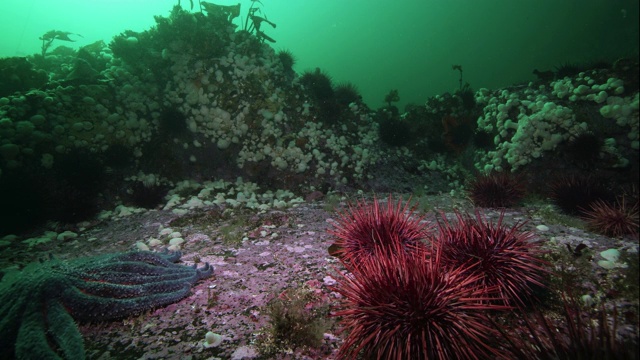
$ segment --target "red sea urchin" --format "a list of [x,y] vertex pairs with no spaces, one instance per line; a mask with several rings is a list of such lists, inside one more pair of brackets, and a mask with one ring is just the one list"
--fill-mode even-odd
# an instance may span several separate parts
[[373,251],[377,248],[390,246],[400,242],[404,248],[422,246],[421,240],[425,239],[430,226],[414,213],[415,207],[410,207],[410,201],[403,205],[401,198],[395,205],[390,195],[386,206],[380,204],[375,197],[372,204],[368,204],[364,201],[358,201],[355,205],[350,204],[347,211],[338,214],[339,217],[334,225],[328,232],[337,238],[333,246],[335,250],[335,255],[348,261],[353,261],[357,262],[372,255]]
[[470,182],[469,187],[468,194],[475,206],[491,208],[505,208],[512,207],[519,203],[523,198],[526,192],[521,178],[510,173],[499,172],[481,176],[476,178]]
[[637,201],[632,207],[627,203],[623,197],[613,204],[598,200],[592,203],[588,210],[584,211],[582,218],[587,222],[587,226],[592,230],[607,236],[615,237],[630,234],[637,237],[639,224],[639,210]]
[[333,315],[341,317],[341,323],[348,332],[338,354],[337,359],[357,359],[359,354],[364,359],[459,359],[500,358],[497,350],[488,344],[497,333],[489,327],[483,314],[484,310],[501,309],[505,307],[488,303],[487,291],[471,285],[480,281],[480,275],[470,275],[465,266],[444,272],[440,256],[422,248],[410,252],[402,251],[399,243],[392,247],[375,249],[376,256],[367,258],[356,264],[343,262],[350,274],[339,274],[338,283],[334,290],[343,296],[339,310]]
[[468,215],[456,213],[458,224],[451,224],[444,220],[439,223],[439,234],[434,240],[434,245],[442,251],[442,263],[449,269],[457,269],[465,265],[475,265],[467,270],[470,276],[478,278],[478,283],[474,285],[483,288],[498,287],[498,301],[511,305],[521,305],[526,303],[533,297],[533,286],[543,287],[543,276],[547,271],[545,267],[545,262],[536,257],[542,253],[538,242],[533,241],[533,233],[521,231],[522,223],[509,227],[503,223],[503,214],[496,224],[486,221],[480,212],[476,212],[475,220]]
[[563,307],[559,319],[554,316],[545,315],[542,310],[538,309],[529,314],[522,314],[518,322],[520,325],[508,332],[503,330],[504,326],[493,323],[505,341],[505,350],[512,354],[509,358],[539,360],[568,359],[598,360],[603,359],[638,359],[638,342],[634,339],[618,335],[618,314],[615,305],[612,312],[607,311],[603,303],[600,308],[584,309],[577,299],[563,294]]
[[582,176],[570,175],[561,177],[553,182],[550,187],[550,196],[555,205],[563,212],[570,215],[576,215],[580,214],[594,202],[599,201],[612,202],[615,198],[612,193],[602,181],[588,176]]

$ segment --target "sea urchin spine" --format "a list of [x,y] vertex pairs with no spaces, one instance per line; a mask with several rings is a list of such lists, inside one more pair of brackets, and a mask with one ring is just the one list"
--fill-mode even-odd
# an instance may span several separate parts
[[509,173],[493,173],[481,176],[475,179],[470,184],[468,194],[475,206],[493,208],[507,208],[512,207],[519,203],[523,198],[526,192],[521,177],[513,175]]
[[598,200],[591,204],[590,208],[583,213],[583,219],[587,222],[587,226],[591,229],[604,235],[614,237],[630,234],[637,237],[639,224],[639,210],[637,201],[633,206],[628,205],[624,197],[613,204]]
[[337,238],[335,244],[336,256],[357,262],[364,258],[371,256],[375,249],[381,247],[389,247],[398,243],[404,248],[411,248],[423,246],[422,240],[426,238],[430,227],[421,217],[416,215],[414,211],[415,207],[410,207],[410,201],[403,205],[401,198],[395,205],[390,196],[386,205],[381,205],[375,197],[371,205],[363,201],[349,206],[347,211],[339,214],[339,218],[329,232]]
[[449,269],[458,269],[463,266],[471,264],[476,265],[467,270],[469,276],[476,277],[479,282],[475,285],[481,288],[487,288],[498,287],[499,301],[505,301],[507,305],[523,305],[533,298],[533,287],[543,287],[543,276],[547,272],[544,261],[538,257],[542,252],[538,242],[533,241],[533,233],[521,231],[522,223],[510,227],[503,223],[503,213],[495,224],[484,219],[480,212],[476,212],[476,219],[469,217],[456,212],[457,224],[451,224],[445,220],[439,221],[439,234],[434,240],[434,245],[442,251],[442,263]]
[[466,268],[462,267],[445,272],[438,253],[431,253],[424,248],[409,252],[400,250],[400,244],[395,243],[396,249],[384,248],[375,249],[376,256],[364,259],[358,264],[343,263],[351,274],[339,274],[335,290],[343,296],[340,309],[333,315],[341,317],[341,323],[348,334],[338,354],[337,359],[355,359],[360,355],[367,359],[465,359],[492,358],[498,356],[498,351],[489,345],[489,339],[495,335],[495,331],[488,327],[483,312],[487,310],[505,308],[487,301],[487,291],[471,285],[480,281],[480,275],[470,275]]

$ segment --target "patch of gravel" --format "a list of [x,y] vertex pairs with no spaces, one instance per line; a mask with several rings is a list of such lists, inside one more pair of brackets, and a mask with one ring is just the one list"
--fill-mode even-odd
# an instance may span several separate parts
[[[326,286],[324,278],[331,272],[330,265],[338,262],[328,254],[327,249],[332,242],[326,231],[330,216],[320,203],[298,205],[294,208],[259,213],[244,209],[234,211],[233,215],[223,217],[217,209],[201,209],[179,217],[163,211],[152,211],[119,220],[88,231],[92,237],[115,239],[126,238],[130,248],[136,241],[153,238],[163,239],[159,234],[162,229],[170,228],[174,232],[179,232],[185,240],[181,247],[182,254],[181,262],[188,265],[207,262],[215,267],[214,277],[201,281],[193,288],[190,296],[172,305],[117,322],[81,325],[89,359],[241,359],[258,357],[258,353],[252,342],[269,321],[264,313],[266,303],[287,289],[303,287],[317,292],[328,301],[333,295]],[[335,335],[328,332],[324,345],[317,349],[298,350],[300,354],[282,354],[283,358],[314,359],[333,358],[339,344]],[[229,243],[221,229],[231,223],[240,229],[244,238],[237,243]],[[205,348],[203,344],[208,330],[220,334],[223,340],[218,347]],[[103,244],[93,248],[101,252],[122,250]],[[131,226],[130,221],[137,223],[137,238],[130,237]],[[205,212],[211,212],[211,223],[202,223],[209,220]],[[238,217],[242,217],[243,223],[237,224]]]
[[[288,289],[303,288],[314,293],[319,301],[312,306],[324,306],[334,303],[338,295],[328,288],[334,282],[331,274],[341,265],[326,251],[333,241],[327,230],[336,211],[325,209],[325,203],[301,203],[292,208],[262,212],[244,209],[200,208],[183,215],[176,215],[168,211],[154,210],[102,222],[80,232],[78,237],[69,241],[44,244],[29,252],[53,253],[64,259],[127,250],[135,247],[136,242],[148,243],[156,238],[160,244],[151,250],[159,250],[168,245],[169,233],[178,233],[185,240],[180,246],[183,254],[180,262],[187,265],[207,262],[215,267],[214,276],[200,282],[192,288],[191,295],[177,303],[132,317],[113,322],[81,324],[80,329],[84,337],[88,359],[267,359],[334,359],[341,342],[339,328],[335,323],[325,332],[322,346],[315,348],[285,349],[278,355],[266,357],[259,355],[255,341],[268,323],[264,305]],[[555,270],[572,271],[567,265],[574,261],[587,262],[593,274],[585,275],[581,289],[590,289],[594,297],[608,298],[607,307],[617,306],[620,313],[637,308],[638,299],[617,298],[609,294],[616,286],[615,278],[625,276],[625,268],[606,270],[597,265],[599,252],[614,247],[625,253],[625,259],[635,259],[636,264],[627,268],[637,276],[638,239],[611,239],[581,229],[543,220],[533,208],[509,209],[504,214],[504,223],[511,224],[527,221],[524,229],[534,232],[546,245]],[[422,198],[432,204],[425,221],[434,221],[434,212],[442,214],[451,220],[455,218],[450,205],[472,211],[468,203],[444,195]],[[574,260],[567,248],[567,243],[574,249],[580,242],[588,246],[590,257]],[[208,331],[220,334],[223,340],[219,346],[207,348],[203,345]],[[497,221],[500,211],[484,209],[485,218]],[[619,328],[634,332],[632,325],[624,324]]]

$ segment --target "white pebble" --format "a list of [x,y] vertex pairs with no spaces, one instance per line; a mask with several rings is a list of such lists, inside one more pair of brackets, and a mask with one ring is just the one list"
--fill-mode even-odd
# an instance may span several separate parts
[[612,248],[601,252],[600,255],[605,259],[612,262],[617,262],[620,256],[620,252],[616,249]]
[[205,338],[204,347],[207,348],[216,347],[220,345],[222,341],[223,340],[221,335],[210,331],[206,333]]
[[149,247],[148,245],[142,242],[138,241],[135,245],[138,250],[143,251],[150,251]]
[[183,243],[184,243],[185,240],[183,238],[179,237],[174,237],[176,238],[172,238],[169,242],[170,245],[174,245],[178,246]]
[[65,240],[76,238],[78,235],[75,233],[71,231],[65,231],[57,235],[56,239],[59,241],[67,241]]
[[590,307],[594,305],[595,301],[589,294],[586,294],[581,296],[581,300],[584,305],[588,307]]
[[610,270],[615,268],[616,267],[616,263],[613,262],[608,260],[599,260],[598,263],[599,266],[605,269]]
[[325,276],[323,279],[324,284],[328,286],[332,286],[336,284],[338,282],[335,279],[330,276]]
[[536,226],[536,228],[538,231],[545,232],[549,230],[549,227],[545,225],[541,225],[543,224]]
[[155,238],[152,238],[148,241],[148,245],[152,247],[155,247],[163,244],[164,243],[160,240]]

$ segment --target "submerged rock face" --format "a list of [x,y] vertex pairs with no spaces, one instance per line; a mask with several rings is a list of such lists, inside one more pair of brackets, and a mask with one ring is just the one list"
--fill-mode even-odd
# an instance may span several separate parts
[[[99,41],[77,51],[60,47],[42,55],[30,56],[31,73],[46,73],[48,80],[37,84],[19,79],[21,87],[0,97],[0,196],[6,203],[0,214],[0,233],[16,233],[47,220],[74,223],[93,218],[99,211],[122,205],[159,207],[167,191],[183,180],[243,180],[271,190],[290,190],[297,194],[364,188],[382,192],[404,190],[434,193],[463,190],[465,181],[475,172],[527,171],[533,188],[541,191],[558,172],[584,171],[631,184],[638,180],[638,111],[637,62],[624,66],[619,61],[610,68],[589,70],[557,80],[548,79],[503,89],[474,91],[464,85],[456,93],[428,98],[424,106],[413,105],[401,113],[391,104],[398,95],[388,97],[388,105],[374,113],[362,101],[354,86],[333,84],[330,77],[319,69],[298,74],[293,71],[293,55],[283,51],[276,53],[265,36],[245,24],[240,28],[232,23],[236,7],[193,13],[175,7],[168,17],[156,17],[156,26],[143,32],[125,31],[107,45]],[[135,185],[150,175],[157,179],[156,191]],[[79,177],[67,168],[70,162],[84,168]]]
[[[361,183],[370,176],[370,168],[380,157],[377,126],[368,115],[366,106],[360,102],[344,104],[331,100],[331,112],[318,105],[270,46],[251,33],[237,29],[227,18],[187,12],[176,8],[168,18],[156,17],[157,26],[141,33],[127,31],[115,37],[108,46],[98,42],[75,52],[52,50],[45,58],[33,57],[34,62],[47,71],[50,82],[37,85],[24,84],[24,88],[0,98],[0,185],[5,193],[61,193],[63,197],[78,187],[77,181],[69,182],[60,166],[71,152],[90,155],[92,165],[101,168],[103,182],[89,192],[87,208],[111,207],[113,197],[126,197],[126,178],[141,171],[175,182],[186,179],[218,178],[231,179],[241,176],[264,187],[306,191],[310,187],[326,189]],[[62,211],[58,202],[37,196],[31,209],[22,209],[19,198],[12,199],[7,206],[20,209],[23,217],[29,217],[33,209],[53,209],[45,214],[35,211],[34,221]],[[34,174],[31,182],[14,189],[9,187],[24,171]],[[79,64],[91,69],[90,76],[79,76]],[[94,210],[77,209],[78,213],[96,214]],[[14,228],[7,222],[7,232]]]
[[13,57],[9,58],[0,59],[0,97],[9,96],[17,92],[24,92],[34,88],[39,88],[45,85],[48,80],[48,75],[44,70],[34,69],[33,65],[28,59],[21,57]]
[[[236,31],[235,26],[225,18],[198,13],[194,14],[176,8],[168,18],[156,17],[157,26],[142,33],[127,31],[113,39],[108,48],[95,46],[80,51],[77,57],[50,54],[45,61],[50,63],[52,79],[60,79],[48,89],[28,92],[19,100],[8,98],[0,109],[0,115],[7,120],[2,130],[18,153],[0,158],[0,168],[7,172],[12,168],[38,164],[41,158],[48,169],[70,149],[80,148],[100,156],[116,145],[127,147],[140,166],[173,179],[190,177],[206,168],[215,168],[216,174],[243,175],[273,186],[295,188],[304,183],[352,184],[367,177],[369,168],[378,158],[376,127],[367,114],[364,104],[340,104],[335,98],[330,102],[331,112],[312,100],[313,96],[293,78],[273,49],[260,38],[244,30]],[[86,58],[92,59],[92,69],[104,69],[83,83],[83,77],[74,76],[80,63],[86,64]],[[46,121],[19,127],[17,121],[27,115],[36,114],[45,117]],[[72,70],[57,64],[69,62]]]

